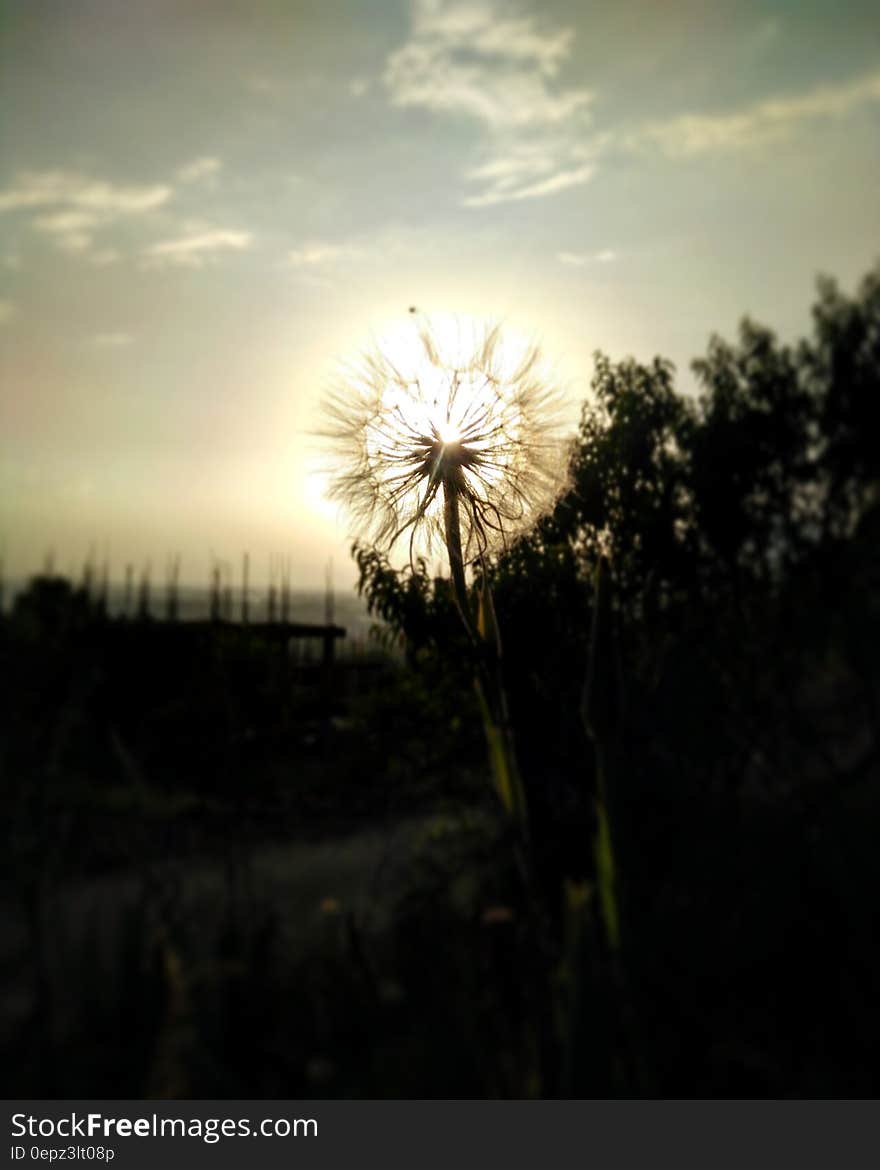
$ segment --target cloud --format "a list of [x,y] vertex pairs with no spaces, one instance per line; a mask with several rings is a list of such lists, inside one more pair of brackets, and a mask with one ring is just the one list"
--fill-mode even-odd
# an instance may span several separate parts
[[561,263],[572,266],[582,267],[592,263],[608,263],[616,260],[616,253],[611,249],[604,249],[594,253],[579,253],[568,251],[561,251],[557,253],[557,258]]
[[96,179],[75,171],[20,172],[11,186],[0,191],[0,212],[39,207],[62,206],[83,211],[115,215],[136,214],[156,209],[168,201],[173,189],[164,183],[147,186],[124,186]]
[[[120,249],[95,238],[102,230],[122,220],[141,219],[164,209],[174,195],[175,187],[171,181],[141,186],[123,185],[69,170],[21,171],[9,186],[0,190],[0,213],[22,211],[32,214],[31,227],[48,238],[60,251],[80,256],[96,267],[108,266],[121,260]],[[223,229],[201,221],[177,225],[181,235],[154,243],[142,252],[143,267],[183,266],[202,267],[224,251],[245,249],[251,245],[253,235],[246,231]],[[205,155],[191,160],[176,172],[175,181],[183,185],[213,180],[223,165],[219,158]]]
[[467,197],[462,201],[465,206],[482,207],[504,202],[538,198],[553,194],[569,188],[585,184],[594,176],[596,167],[589,163],[570,169],[560,170],[537,182],[513,189],[508,186],[497,185],[479,195]]
[[184,183],[193,183],[216,176],[223,164],[219,158],[208,156],[200,156],[177,170],[177,178]]
[[100,217],[93,213],[80,211],[63,211],[44,216],[38,217],[33,221],[33,225],[40,230],[57,234],[66,234],[79,231],[90,230],[100,221]]
[[421,108],[440,113],[453,113],[475,118],[492,129],[553,126],[567,120],[590,104],[593,95],[586,88],[558,88],[550,84],[570,50],[573,30],[541,30],[533,17],[505,17],[492,2],[459,2],[447,0],[415,0],[410,39],[388,57],[383,79],[394,106]]
[[99,348],[122,348],[131,345],[134,340],[133,336],[124,332],[99,333],[92,337],[92,343]]
[[11,185],[0,191],[0,213],[43,210],[30,223],[34,229],[50,238],[60,251],[89,256],[96,231],[121,218],[142,216],[163,206],[172,196],[172,187],[166,184],[143,186],[125,186],[94,178],[74,170],[20,171]]
[[713,115],[686,114],[664,122],[647,124],[628,139],[628,145],[636,149],[644,145],[655,146],[668,156],[675,158],[760,147],[787,139],[803,124],[815,120],[844,117],[870,103],[880,101],[880,73],[873,73],[839,85],[823,85],[797,95],[770,98],[730,113]]
[[199,268],[216,258],[217,254],[226,251],[240,251],[251,247],[253,235],[246,231],[212,228],[193,232],[177,239],[162,241],[149,247],[144,254],[147,267],[179,266]]
[[102,223],[102,217],[94,212],[67,210],[36,217],[32,222],[33,228],[41,233],[49,235],[59,249],[73,254],[88,251],[92,243],[94,230]]
[[544,197],[587,181],[593,172],[583,154],[583,133],[593,96],[590,89],[559,84],[559,70],[570,55],[574,34],[570,28],[554,28],[528,14],[511,15],[493,0],[413,0],[410,38],[387,58],[383,81],[392,105],[471,120],[482,130],[487,161],[467,172],[466,179],[483,184],[482,190],[462,200],[467,207],[483,207],[503,202]]
[[347,259],[359,259],[363,254],[361,249],[348,245],[337,245],[321,242],[310,242],[297,249],[291,250],[287,256],[287,265],[294,268],[305,268],[321,266]]
[[17,313],[17,308],[13,302],[6,299],[0,300],[0,325],[8,323]]
[[494,154],[485,162],[465,173],[467,180],[483,184],[484,188],[480,193],[465,197],[462,202],[468,207],[485,207],[504,202],[540,198],[590,181],[596,171],[598,158],[607,136],[594,135],[589,139],[563,136],[528,139],[510,144],[504,151]]
[[[821,119],[842,118],[880,99],[880,73],[874,72],[843,83],[820,86],[799,94],[773,97],[721,114],[686,113],[663,121],[649,121],[630,131],[596,131],[590,127],[593,94],[589,87],[565,82],[561,69],[571,61],[575,32],[525,10],[513,15],[499,0],[411,0],[408,38],[387,57],[382,80],[391,105],[469,121],[481,132],[481,161],[464,172],[463,179],[474,187],[460,202],[474,209],[548,197],[589,183],[607,149],[636,153],[655,149],[673,159],[764,146],[791,137],[802,125]],[[754,40],[762,48],[780,36],[780,21],[773,19],[757,26]]]

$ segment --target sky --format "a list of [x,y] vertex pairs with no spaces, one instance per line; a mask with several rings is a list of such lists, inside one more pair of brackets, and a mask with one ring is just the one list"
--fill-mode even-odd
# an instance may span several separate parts
[[424,312],[489,316],[539,340],[576,410],[589,391],[593,353],[674,360],[684,392],[695,390],[689,366],[715,331],[731,337],[745,312],[791,339],[807,330],[816,276],[825,271],[851,289],[880,255],[880,9],[870,2],[585,0],[142,0],[0,0],[0,551],[9,576],[37,570],[52,549],[57,568],[79,567],[92,548],[115,571],[180,554],[184,581],[206,582],[213,557],[235,561],[248,549],[255,581],[266,577],[272,557],[289,559],[297,587],[321,586],[329,560],[340,586],[354,582],[346,520],[324,498],[316,408],[343,360],[416,305]]

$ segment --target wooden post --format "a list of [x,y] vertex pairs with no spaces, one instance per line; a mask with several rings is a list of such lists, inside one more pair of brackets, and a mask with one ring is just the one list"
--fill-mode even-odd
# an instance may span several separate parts
[[172,623],[176,622],[179,616],[178,599],[178,585],[180,562],[179,555],[169,559],[167,572],[166,591],[166,620]]
[[125,580],[123,600],[123,616],[127,619],[132,616],[134,589],[133,577],[134,573],[133,564],[127,563],[125,570]]
[[323,695],[323,702],[328,714],[333,702],[334,680],[334,644],[335,640],[332,626],[326,626],[323,633],[322,642],[321,684]]
[[138,611],[138,619],[142,621],[149,619],[150,615],[150,582],[151,566],[149,561],[142,573],[139,590]]
[[210,604],[210,611],[209,615],[212,623],[219,623],[221,612],[220,583],[220,570],[219,565],[215,562],[212,568],[211,579]]
[[242,581],[242,591],[241,620],[243,625],[247,625],[249,620],[249,555],[246,551],[243,556]]

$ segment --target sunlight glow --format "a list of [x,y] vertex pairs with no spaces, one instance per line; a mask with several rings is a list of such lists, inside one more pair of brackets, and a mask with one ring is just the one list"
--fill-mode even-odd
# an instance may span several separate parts
[[455,423],[450,420],[444,420],[437,423],[437,429],[440,438],[444,444],[452,445],[461,441],[462,437],[461,431]]

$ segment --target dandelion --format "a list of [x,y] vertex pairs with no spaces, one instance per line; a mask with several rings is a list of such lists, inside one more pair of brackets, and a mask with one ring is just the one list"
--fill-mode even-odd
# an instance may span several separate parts
[[383,553],[406,541],[410,560],[442,548],[448,556],[454,596],[472,644],[476,647],[475,686],[483,718],[491,768],[499,798],[524,839],[528,833],[525,797],[518,769],[501,668],[501,643],[485,570],[482,574],[476,621],[471,616],[465,568],[502,549],[551,509],[567,483],[568,449],[562,434],[561,394],[545,376],[539,349],[503,334],[499,325],[434,325],[415,314],[396,338],[374,347],[344,371],[342,382],[326,399],[324,435],[337,455],[338,467],[330,482],[329,495],[347,508],[360,537],[367,536]]
[[454,570],[504,548],[552,507],[566,483],[567,453],[561,434],[560,394],[544,377],[539,349],[503,335],[499,325],[480,326],[459,321],[444,328],[418,318],[385,345],[377,345],[344,371],[342,382],[326,399],[324,433],[339,460],[328,494],[346,508],[358,532],[386,552],[400,542],[408,542],[409,560],[446,548]]

